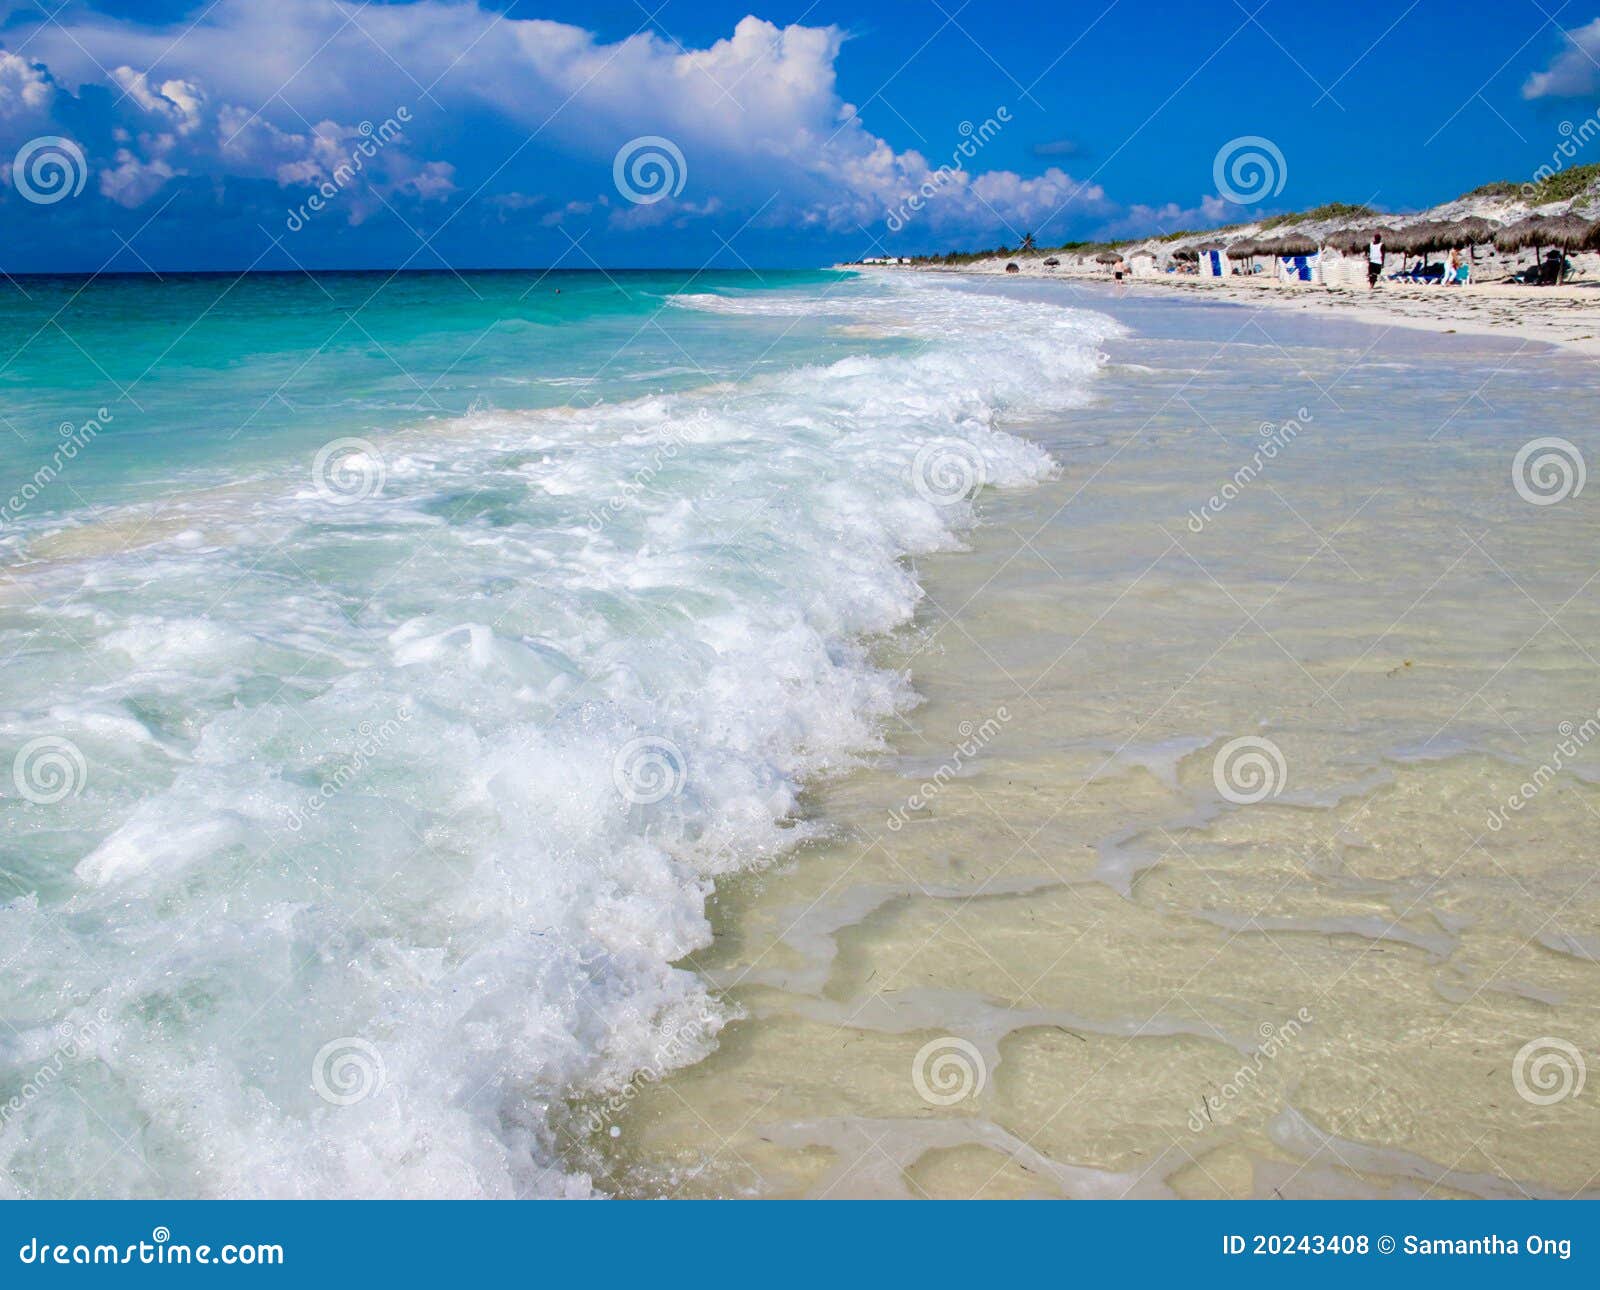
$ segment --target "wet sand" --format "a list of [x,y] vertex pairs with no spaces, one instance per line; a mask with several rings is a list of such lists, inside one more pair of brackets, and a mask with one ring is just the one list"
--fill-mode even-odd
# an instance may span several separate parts
[[1593,1196],[1600,1159],[1600,1102],[1581,1089],[1600,1034],[1600,738],[1600,593],[1593,491],[1529,502],[1512,477],[1520,447],[1556,435],[1595,462],[1600,402],[1584,358],[1519,341],[1442,336],[1178,297],[1022,281],[971,285],[1110,311],[1133,330],[1110,349],[1095,405],[1060,423],[1010,427],[1046,445],[1061,476],[1027,492],[986,493],[970,550],[920,562],[926,597],[915,629],[878,647],[925,695],[878,764],[815,789],[807,809],[830,833],[780,868],[723,883],[713,902],[716,944],[689,963],[743,1011],[707,1060],[663,1079],[641,1072],[602,1115],[576,1106],[569,1157],[613,1193],[655,1196]]

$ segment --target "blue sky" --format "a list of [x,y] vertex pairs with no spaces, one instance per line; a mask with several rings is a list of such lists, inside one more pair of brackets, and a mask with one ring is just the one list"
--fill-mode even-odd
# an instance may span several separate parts
[[[1033,230],[1044,241],[1161,231],[1347,199],[1398,211],[1445,199],[1486,180],[1530,176],[1598,106],[1600,10],[1530,0],[1343,4],[1335,10],[1273,0],[981,4],[956,0],[830,0],[759,7],[708,0],[344,3],[314,0],[0,6],[0,144],[4,271],[378,267],[807,266],[866,254],[994,245]],[[1218,176],[1217,156],[1242,137],[1266,169]]]

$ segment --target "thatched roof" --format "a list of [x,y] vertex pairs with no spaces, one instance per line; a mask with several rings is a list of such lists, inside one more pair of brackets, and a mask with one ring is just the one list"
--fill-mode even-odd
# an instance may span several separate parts
[[1395,235],[1395,230],[1387,226],[1349,227],[1334,231],[1324,238],[1324,244],[1332,247],[1346,254],[1357,254],[1370,244],[1374,233],[1378,233],[1387,251],[1391,241]]
[[1198,248],[1186,247],[1181,247],[1171,251],[1171,258],[1175,260],[1188,261],[1198,260],[1200,252]]
[[1589,241],[1595,228],[1590,222],[1569,214],[1550,217],[1529,216],[1498,231],[1493,238],[1495,246],[1503,252],[1514,252],[1527,247],[1558,247],[1566,249],[1580,249]]
[[1258,246],[1255,240],[1248,238],[1244,238],[1231,243],[1226,249],[1227,257],[1231,259],[1243,259],[1252,257],[1258,253]]
[[1496,232],[1502,227],[1498,222],[1477,216],[1470,216],[1455,222],[1452,226],[1457,244],[1463,246],[1479,245],[1491,242]]
[[1458,244],[1452,221],[1426,220],[1398,229],[1391,238],[1385,240],[1387,248],[1404,253],[1423,254],[1450,249]]
[[1568,250],[1577,250],[1585,245],[1594,228],[1593,222],[1569,213],[1553,217],[1546,223],[1544,231],[1547,245],[1552,245]]
[[1257,243],[1257,250],[1259,254],[1277,256],[1300,256],[1314,254],[1319,250],[1319,244],[1313,237],[1300,233],[1289,233],[1282,236]]
[[1112,264],[1120,262],[1124,257],[1120,254],[1110,250],[1101,252],[1095,256],[1096,261],[1103,264]]

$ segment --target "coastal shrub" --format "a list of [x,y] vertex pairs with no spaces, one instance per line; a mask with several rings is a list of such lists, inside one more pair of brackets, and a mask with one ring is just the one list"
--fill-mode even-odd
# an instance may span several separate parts
[[1575,198],[1585,193],[1600,176],[1600,163],[1591,163],[1548,175],[1537,182],[1532,199],[1533,204],[1538,205]]
[[1506,180],[1495,181],[1481,185],[1463,194],[1458,200],[1479,197],[1523,198],[1535,206],[1571,199],[1583,195],[1600,179],[1600,163],[1590,163],[1542,176],[1530,184]]
[[1264,231],[1291,223],[1323,221],[1339,219],[1356,219],[1369,217],[1377,213],[1367,205],[1336,202],[1331,202],[1300,212],[1293,212],[1271,217],[1261,222],[1260,228]]

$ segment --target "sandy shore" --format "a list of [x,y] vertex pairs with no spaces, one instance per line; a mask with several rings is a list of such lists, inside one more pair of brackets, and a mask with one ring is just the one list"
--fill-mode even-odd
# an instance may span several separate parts
[[[1132,293],[1186,292],[1268,308],[1340,314],[1348,320],[1446,333],[1494,335],[1559,346],[1588,354],[1600,354],[1600,283],[1539,288],[1497,284],[1479,284],[1448,288],[1386,282],[1374,289],[1282,284],[1266,280],[1239,277],[1217,278],[1172,274],[1126,278],[1121,288]],[[1047,270],[1032,262],[1024,265],[1021,276],[1083,282],[1112,283],[1110,273],[1085,273],[1068,269]],[[923,267],[903,271],[1004,275],[1003,261],[948,270]]]

